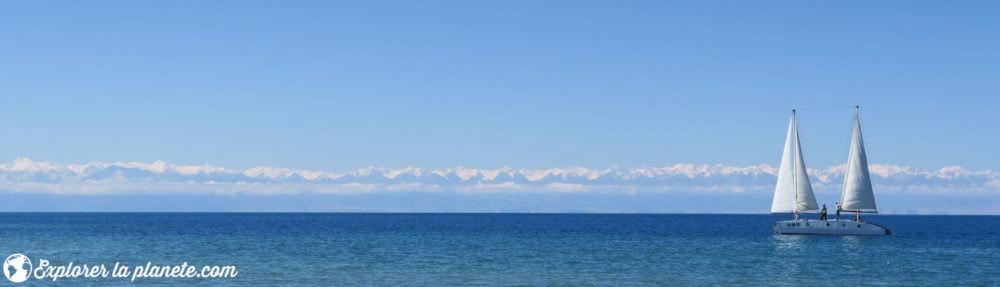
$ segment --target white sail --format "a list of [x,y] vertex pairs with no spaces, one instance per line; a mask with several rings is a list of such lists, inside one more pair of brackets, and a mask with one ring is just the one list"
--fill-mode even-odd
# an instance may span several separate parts
[[793,115],[790,121],[781,163],[779,167],[777,184],[771,210],[772,213],[791,213],[814,210],[818,210],[818,206],[815,199],[807,174],[799,140],[795,115],[793,110]]
[[790,213],[795,211],[796,201],[794,175],[794,144],[793,140],[794,132],[794,117],[789,123],[786,139],[782,155],[782,159],[778,171],[777,182],[771,209],[771,213]]
[[861,211],[876,212],[876,206],[869,172],[867,159],[864,147],[859,118],[856,112],[853,133],[841,199],[841,209],[849,211]]
[[796,178],[795,184],[796,184],[797,205],[798,211],[806,211],[819,210],[808,176],[806,167],[803,156],[798,134],[797,125],[796,122],[795,137],[796,170],[795,174]]

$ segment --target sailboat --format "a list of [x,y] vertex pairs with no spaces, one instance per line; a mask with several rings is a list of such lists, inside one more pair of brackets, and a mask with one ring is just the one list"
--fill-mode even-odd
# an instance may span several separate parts
[[[886,228],[860,219],[860,213],[877,213],[866,155],[864,148],[858,112],[859,107],[856,106],[855,121],[841,198],[841,204],[838,208],[837,217],[833,220],[825,219],[819,220],[799,219],[800,214],[819,210],[807,175],[798,133],[795,110],[793,109],[780,166],[771,210],[771,214],[794,214],[794,220],[773,222],[773,226],[776,234],[854,235],[887,235],[892,233]],[[854,212],[854,219],[841,219],[838,215],[842,212]]]

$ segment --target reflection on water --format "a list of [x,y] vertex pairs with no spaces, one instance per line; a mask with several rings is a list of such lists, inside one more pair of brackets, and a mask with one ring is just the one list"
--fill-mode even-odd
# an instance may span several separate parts
[[848,256],[855,256],[859,255],[862,247],[862,241],[866,239],[861,236],[839,236],[839,240],[842,253]]
[[775,249],[779,251],[800,251],[803,249],[804,243],[809,238],[806,238],[810,236],[800,235],[778,235],[776,234],[771,236],[775,243]]
[[807,247],[810,240],[810,236],[798,235],[772,235],[771,238],[775,266],[774,273],[775,284],[784,285],[797,285],[798,279],[804,274],[808,272],[809,265],[801,259],[808,251]]

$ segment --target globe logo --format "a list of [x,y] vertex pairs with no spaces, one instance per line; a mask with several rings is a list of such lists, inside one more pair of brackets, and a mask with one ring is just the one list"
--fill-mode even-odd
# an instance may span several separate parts
[[32,268],[29,258],[22,254],[12,254],[4,261],[3,268],[4,275],[11,281],[15,283],[23,282],[28,279],[30,271]]

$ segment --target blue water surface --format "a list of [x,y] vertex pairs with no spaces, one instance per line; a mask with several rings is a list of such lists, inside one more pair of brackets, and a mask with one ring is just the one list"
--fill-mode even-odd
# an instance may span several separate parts
[[1000,285],[1000,216],[917,216],[875,215],[864,218],[892,229],[893,236],[800,236],[774,235],[770,224],[785,217],[764,215],[527,214],[283,213],[3,213],[0,223],[0,256],[22,252],[37,266],[39,258],[55,264],[143,264],[236,265],[240,273],[234,278],[139,278],[134,282],[120,278],[69,278],[53,282],[31,279],[21,285],[101,285],[128,284],[150,285],[309,286],[527,286],[724,285],[841,286],[876,285],[905,286]]

